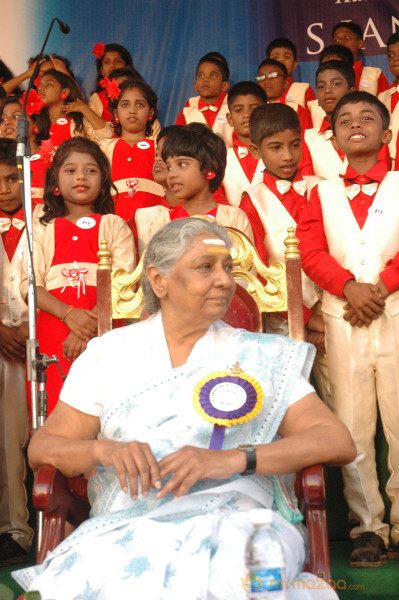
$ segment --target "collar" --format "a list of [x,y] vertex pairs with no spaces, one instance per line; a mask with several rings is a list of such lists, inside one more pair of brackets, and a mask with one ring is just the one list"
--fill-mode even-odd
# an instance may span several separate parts
[[226,96],[226,92],[222,92],[221,96],[219,98],[216,102],[211,104],[206,102],[201,97],[199,100],[198,104],[198,108],[199,110],[204,109],[208,109],[211,107],[215,107],[210,109],[214,111],[215,112],[219,111],[221,107]]
[[19,208],[13,211],[4,211],[0,209],[0,217],[11,218],[15,217],[16,218],[24,220],[24,217],[23,206],[20,206]]
[[324,117],[319,130],[319,133],[323,133],[328,130],[331,130],[331,124],[327,121],[328,120]]
[[237,151],[238,156],[240,159],[250,154],[248,144],[239,140],[238,141],[237,135],[235,130],[234,129],[233,136],[233,146]]
[[345,174],[339,176],[344,179],[345,183],[365,183],[369,181],[376,181],[380,183],[384,178],[388,171],[388,169],[385,161],[378,161],[371,169],[362,175],[360,175],[349,165]]
[[353,68],[356,74],[360,74],[361,73],[363,69],[363,65],[360,59],[359,59],[354,63]]

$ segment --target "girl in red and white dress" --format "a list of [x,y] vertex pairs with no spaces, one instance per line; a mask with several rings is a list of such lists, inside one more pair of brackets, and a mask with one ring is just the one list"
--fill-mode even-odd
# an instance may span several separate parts
[[226,147],[221,137],[215,134],[205,125],[195,122],[185,126],[170,128],[162,148],[162,158],[166,163],[168,173],[166,182],[175,199],[180,203],[172,208],[164,206],[158,206],[136,210],[135,227],[137,231],[139,252],[141,256],[146,246],[157,230],[172,220],[199,215],[207,216],[214,219],[221,225],[233,227],[243,232],[253,241],[252,229],[246,214],[240,208],[226,204],[220,204],[215,201],[212,195],[219,187],[223,179],[226,165]]
[[[97,252],[101,240],[107,240],[112,258],[112,268],[123,268],[130,272],[134,267],[135,255],[133,237],[126,223],[113,213],[114,205],[110,191],[112,185],[108,161],[96,143],[82,138],[73,138],[61,144],[46,177],[44,196],[45,204],[40,217],[34,220],[34,264],[36,276],[38,313],[37,322],[37,334],[41,351],[50,356],[57,355],[63,372],[67,374],[73,360],[83,352],[89,340],[97,334],[96,291]],[[63,383],[56,366],[52,364],[47,371],[48,412],[52,411],[57,401]]]
[[[123,82],[120,87],[120,93],[114,104],[114,122],[115,132],[118,137],[111,139],[103,139],[109,135],[107,128],[99,128],[95,121],[92,122],[100,146],[110,161],[112,180],[119,194],[115,198],[115,213],[127,221],[131,219],[138,208],[154,206],[160,204],[165,204],[163,187],[154,181],[153,172],[153,166],[155,158],[155,141],[151,139],[153,124],[157,117],[157,98],[155,93],[147,83],[141,80]],[[87,114],[88,119],[92,118]]]
[[81,93],[73,79],[64,73],[53,69],[48,69],[39,80],[38,85],[38,91],[44,106],[40,112],[36,117],[36,129],[38,144],[50,138],[54,147],[58,147],[64,140],[77,136],[85,136],[83,116],[78,112],[74,112],[66,116],[63,107],[68,103],[83,99]]
[[96,114],[106,121],[112,121],[113,117],[112,111],[109,110],[109,99],[105,90],[102,86],[100,82],[105,79],[110,77],[111,72],[118,69],[129,67],[139,75],[137,71],[135,70],[130,52],[125,48],[119,44],[113,43],[107,44],[99,43],[94,46],[92,53],[97,57],[96,65],[97,71],[96,91],[91,96],[89,100],[89,106]]

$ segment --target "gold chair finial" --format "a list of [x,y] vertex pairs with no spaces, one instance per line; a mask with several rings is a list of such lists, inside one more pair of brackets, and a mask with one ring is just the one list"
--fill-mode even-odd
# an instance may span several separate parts
[[286,230],[288,231],[288,236],[284,241],[285,247],[286,245],[285,257],[286,261],[288,259],[300,258],[300,253],[298,247],[299,243],[299,239],[295,235],[295,231],[294,227],[290,227]]
[[98,259],[99,257],[98,269],[103,270],[111,270],[111,253],[108,248],[108,244],[107,240],[102,240],[100,243],[100,249],[97,253]]

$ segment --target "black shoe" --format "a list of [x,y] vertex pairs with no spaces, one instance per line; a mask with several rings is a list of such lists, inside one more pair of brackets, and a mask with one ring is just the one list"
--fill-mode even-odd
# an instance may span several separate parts
[[354,540],[354,549],[350,556],[349,567],[368,568],[379,567],[387,563],[387,556],[384,542],[381,537],[373,532],[367,532],[360,534],[360,536]]
[[29,553],[18,544],[12,537],[10,533],[0,534],[0,567],[29,562]]

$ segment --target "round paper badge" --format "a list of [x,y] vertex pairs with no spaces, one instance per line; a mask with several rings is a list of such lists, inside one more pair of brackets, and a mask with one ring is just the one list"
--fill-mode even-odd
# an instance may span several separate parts
[[30,161],[35,161],[40,159],[41,158],[41,154],[40,153],[36,153],[34,154],[30,157]]
[[370,82],[368,80],[362,79],[360,82],[360,87],[366,88],[370,87]]
[[286,98],[286,102],[294,102],[295,100],[295,96],[292,94],[287,94]]
[[89,229],[93,228],[96,224],[96,222],[94,218],[90,217],[82,217],[76,221],[76,224],[79,228],[84,229]]
[[221,115],[220,115],[216,117],[216,121],[221,123],[225,123],[227,122],[227,118],[225,116]]
[[257,416],[262,409],[263,401],[263,392],[259,383],[249,375],[242,372],[237,362],[230,371],[219,371],[211,373],[199,381],[194,388],[193,396],[195,411],[204,419],[215,426],[210,445],[210,449],[218,449],[222,447],[225,427],[231,427],[251,420]]
[[137,143],[137,147],[144,150],[150,148],[150,144],[146,141],[141,141]]
[[60,118],[55,122],[60,125],[64,125],[68,124],[68,120],[65,118]]

